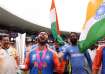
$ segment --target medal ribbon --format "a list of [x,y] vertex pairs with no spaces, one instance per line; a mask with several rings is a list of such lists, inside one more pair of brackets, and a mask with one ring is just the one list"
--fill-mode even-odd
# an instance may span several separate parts
[[38,69],[41,70],[42,70],[43,64],[44,63],[43,60],[45,58],[47,50],[45,47],[43,51],[40,51],[38,48],[36,51],[37,56],[35,57],[37,57],[38,65]]

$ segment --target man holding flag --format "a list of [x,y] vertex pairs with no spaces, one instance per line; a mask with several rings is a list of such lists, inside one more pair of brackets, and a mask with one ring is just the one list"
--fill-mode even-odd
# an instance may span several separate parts
[[[85,59],[88,59],[84,56],[84,53],[80,53],[77,43],[78,43],[78,36],[77,36],[77,33],[73,32],[71,32],[69,37],[70,37],[70,42],[71,42],[71,45],[69,45],[63,48],[62,48],[62,51],[60,52],[59,56],[61,56],[62,57],[62,55],[64,60],[67,60],[67,56],[69,58],[69,61],[70,61],[72,68],[71,72],[72,71],[72,74],[90,74],[89,64],[88,66],[86,66],[86,61],[89,61],[87,60],[85,61]],[[90,60],[90,59],[89,59]],[[88,68],[87,68],[88,67]]]

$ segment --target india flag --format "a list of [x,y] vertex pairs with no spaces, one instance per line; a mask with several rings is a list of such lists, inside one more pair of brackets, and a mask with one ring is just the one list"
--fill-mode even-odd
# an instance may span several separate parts
[[91,46],[95,43],[97,42],[95,41],[102,39],[104,36],[105,38],[105,4],[103,0],[90,0],[90,1],[87,8],[87,12],[86,19],[85,23],[83,27],[83,31],[81,33],[79,43],[79,47],[81,52],[84,52]]
[[53,36],[56,41],[60,44],[63,42],[62,38],[60,36],[61,33],[59,29],[58,20],[56,9],[54,0],[52,0],[52,2],[50,12],[51,25],[51,31]]

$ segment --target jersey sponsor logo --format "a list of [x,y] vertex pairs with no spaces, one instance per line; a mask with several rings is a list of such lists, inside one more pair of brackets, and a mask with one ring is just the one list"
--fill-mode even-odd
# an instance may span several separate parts
[[32,55],[32,60],[35,60],[36,58],[36,54]]
[[50,58],[50,56],[48,55],[46,55],[46,59],[49,60]]
[[76,57],[85,56],[83,54],[79,53],[73,53],[72,52],[71,57]]

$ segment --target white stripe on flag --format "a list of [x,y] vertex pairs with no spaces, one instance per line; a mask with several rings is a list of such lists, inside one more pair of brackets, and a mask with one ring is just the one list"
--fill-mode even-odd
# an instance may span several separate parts
[[79,41],[84,40],[85,40],[90,29],[97,21],[102,20],[100,19],[95,19],[95,16],[93,17],[87,22],[86,27],[81,33]]
[[51,10],[50,13],[50,19],[51,23],[55,22],[56,20],[56,15],[55,8]]

